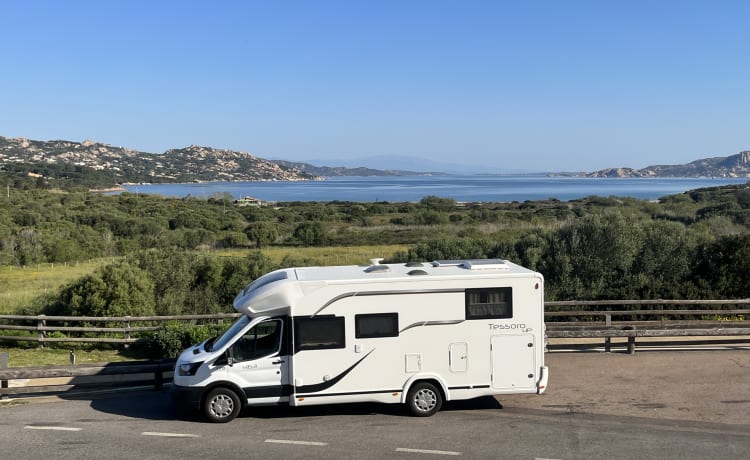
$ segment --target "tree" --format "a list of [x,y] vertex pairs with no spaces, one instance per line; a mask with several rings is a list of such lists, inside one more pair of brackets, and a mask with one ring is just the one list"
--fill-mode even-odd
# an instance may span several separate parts
[[564,298],[587,298],[596,299],[619,298],[625,294],[634,261],[640,249],[642,228],[639,222],[616,211],[612,211],[599,215],[590,215],[578,220],[571,222],[550,235],[549,250],[541,266],[542,271],[559,290],[558,294]]
[[707,244],[700,248],[696,257],[695,266],[692,276],[694,283],[704,291],[713,295],[726,298],[745,298],[750,297],[750,235],[732,235],[723,237],[714,242]]
[[306,246],[320,246],[325,244],[327,240],[327,229],[323,222],[319,221],[307,221],[309,222],[304,222],[296,226],[294,232],[294,237]]
[[147,273],[140,269],[125,263],[119,263],[106,266],[96,274],[86,276],[63,289],[60,296],[60,303],[57,310],[71,315],[84,316],[128,316],[153,315],[155,311],[154,286]]
[[274,242],[279,237],[277,226],[273,223],[266,220],[261,220],[251,224],[245,229],[245,233],[250,240],[255,242],[256,248],[260,249]]

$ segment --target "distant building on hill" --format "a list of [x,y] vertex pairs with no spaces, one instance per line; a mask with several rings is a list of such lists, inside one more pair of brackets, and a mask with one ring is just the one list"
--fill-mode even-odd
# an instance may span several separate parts
[[241,207],[248,206],[261,207],[265,204],[260,199],[249,196],[245,196],[234,201],[234,204]]

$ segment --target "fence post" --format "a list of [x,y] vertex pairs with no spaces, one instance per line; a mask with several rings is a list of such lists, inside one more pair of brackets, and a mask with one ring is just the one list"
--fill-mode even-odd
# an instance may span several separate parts
[[44,342],[46,338],[46,331],[43,329],[46,325],[45,315],[37,315],[37,319],[38,341],[41,348],[44,348]]
[[[609,337],[605,337],[605,352],[611,352],[611,337],[607,336]],[[605,313],[605,324],[607,328],[611,327],[611,314],[607,313],[606,315]]]
[[627,349],[628,353],[632,355],[635,354],[635,337],[634,335],[632,336],[628,336]]
[[[9,352],[2,352],[0,355],[0,369],[8,369],[8,362]],[[0,399],[4,400],[9,398],[9,395],[4,393],[1,389],[6,389],[9,387],[8,380],[0,380]]]
[[[658,309],[661,313],[662,312],[664,308],[664,304],[662,303],[662,299],[659,299]],[[664,322],[664,315],[662,314],[659,315],[659,320],[660,324],[663,324]]]
[[[130,340],[131,336],[130,335],[130,322],[129,320],[130,316],[128,315],[129,316],[125,316],[126,320],[124,324],[125,331],[123,336],[125,340]],[[130,344],[126,342],[123,347],[128,349]]]

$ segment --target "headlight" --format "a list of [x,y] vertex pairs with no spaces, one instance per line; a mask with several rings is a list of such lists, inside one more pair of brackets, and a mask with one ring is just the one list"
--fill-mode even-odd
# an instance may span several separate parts
[[179,364],[178,369],[178,376],[193,376],[204,362],[196,362],[194,363],[185,363]]

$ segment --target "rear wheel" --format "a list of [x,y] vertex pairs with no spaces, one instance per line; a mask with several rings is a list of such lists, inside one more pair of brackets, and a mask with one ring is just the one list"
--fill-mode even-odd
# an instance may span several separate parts
[[208,393],[204,401],[203,408],[203,413],[208,420],[215,423],[225,423],[230,421],[236,417],[239,413],[241,408],[240,400],[236,393],[230,389],[221,387],[212,390]]
[[430,416],[439,411],[442,405],[442,395],[435,385],[425,382],[418,382],[412,386],[407,396],[407,404],[413,415],[424,417]]

